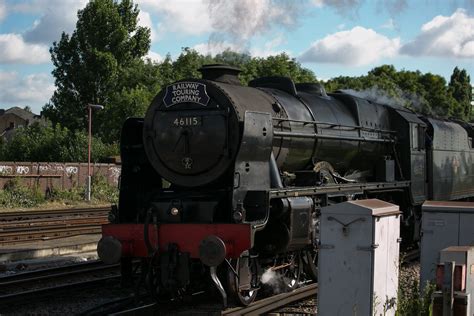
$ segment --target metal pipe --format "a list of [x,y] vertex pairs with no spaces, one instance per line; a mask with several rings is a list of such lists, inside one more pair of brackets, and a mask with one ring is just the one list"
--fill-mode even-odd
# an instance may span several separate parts
[[272,119],[279,122],[278,124],[282,122],[290,122],[307,124],[322,125],[328,125],[336,127],[344,127],[356,129],[360,129],[364,130],[371,131],[386,133],[396,133],[396,131],[390,130],[379,129],[361,126],[355,125],[347,125],[335,123],[318,121],[297,120],[293,119],[281,118],[277,118],[276,117],[272,118]]
[[210,274],[213,281],[221,294],[223,301],[224,308],[225,307],[227,307],[227,295],[220,281],[217,276],[216,272],[216,268],[215,266],[211,266],[210,269]]
[[93,108],[99,110],[104,108],[104,106],[96,104],[87,104],[88,112],[88,173],[87,180],[86,197],[87,201],[91,201],[91,178],[92,174],[91,173],[91,153],[92,131],[92,110]]
[[278,168],[273,152],[274,151],[272,151],[270,159],[270,178],[271,188],[283,188],[283,186]]
[[327,139],[334,140],[342,140],[357,141],[370,142],[389,143],[393,143],[396,141],[392,139],[378,139],[374,138],[356,137],[341,136],[333,135],[325,135],[313,133],[306,133],[288,132],[284,132],[274,131],[274,137],[282,137],[305,138]]
[[91,128],[92,124],[92,108],[89,104],[88,109],[88,167],[87,188],[87,201],[91,201],[91,168],[90,164],[91,158],[91,150],[92,132]]

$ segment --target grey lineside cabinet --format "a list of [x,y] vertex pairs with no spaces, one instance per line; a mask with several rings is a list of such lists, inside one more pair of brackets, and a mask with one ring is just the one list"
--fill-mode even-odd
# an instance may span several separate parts
[[318,316],[338,315],[395,315],[399,270],[400,217],[399,206],[376,199],[362,200],[350,201],[322,208],[320,220],[320,252],[318,261],[319,267],[318,302]]
[[420,263],[421,269],[420,273],[421,277],[420,284],[422,290],[427,282],[435,280],[436,274],[436,267],[439,262],[441,250],[451,246],[465,246],[474,245],[474,202],[435,201],[426,201],[422,207],[422,229],[421,248]]

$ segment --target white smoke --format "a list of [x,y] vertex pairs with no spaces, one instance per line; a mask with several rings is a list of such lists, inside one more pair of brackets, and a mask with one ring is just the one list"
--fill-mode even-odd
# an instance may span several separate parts
[[394,108],[400,108],[407,107],[419,112],[421,112],[426,109],[427,101],[421,96],[415,93],[401,90],[400,88],[395,88],[395,95],[389,95],[386,91],[381,89],[376,86],[371,86],[373,87],[367,89],[358,91],[350,89],[344,89],[339,91],[361,98],[367,99],[373,102],[383,104],[390,106]]
[[281,273],[280,274],[280,270],[275,271],[271,266],[270,268],[266,269],[264,273],[262,274],[261,279],[261,283],[265,285],[270,287],[273,293],[273,294],[277,294],[287,292],[290,290],[290,284],[292,280]]
[[262,275],[261,278],[261,282],[264,284],[274,283],[276,279],[277,275],[275,271],[272,270],[272,268],[268,268]]
[[[239,46],[239,51],[252,51],[250,44],[251,39],[257,36],[274,33],[277,31],[290,30],[298,26],[301,20],[308,16],[315,8],[330,7],[344,17],[357,18],[359,9],[367,0],[237,0],[233,1],[223,0],[202,0],[203,7],[207,7],[206,14],[209,18],[209,26],[213,30],[208,40],[208,50],[213,51],[223,46],[232,50]],[[392,16],[398,14],[407,7],[407,0],[376,0],[376,12],[387,11]]]

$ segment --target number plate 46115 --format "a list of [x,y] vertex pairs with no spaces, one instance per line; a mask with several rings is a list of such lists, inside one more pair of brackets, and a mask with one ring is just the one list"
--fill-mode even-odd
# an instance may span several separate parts
[[200,116],[196,116],[194,117],[180,117],[176,118],[173,122],[173,126],[177,127],[181,127],[194,126],[202,125],[202,120]]

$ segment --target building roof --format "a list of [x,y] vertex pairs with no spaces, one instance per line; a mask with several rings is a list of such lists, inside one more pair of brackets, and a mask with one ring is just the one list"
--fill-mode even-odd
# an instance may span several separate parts
[[33,121],[35,118],[39,118],[39,116],[34,114],[34,113],[27,111],[19,107],[12,107],[12,108],[5,110],[5,112],[4,113],[0,115],[13,114],[25,120]]

